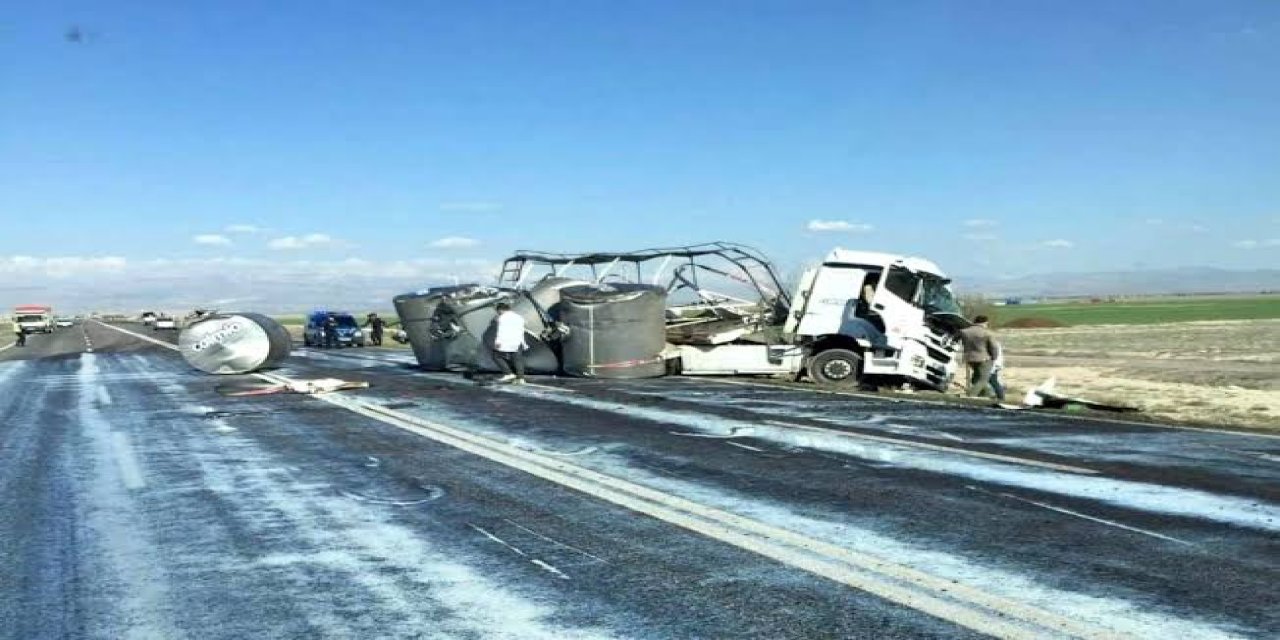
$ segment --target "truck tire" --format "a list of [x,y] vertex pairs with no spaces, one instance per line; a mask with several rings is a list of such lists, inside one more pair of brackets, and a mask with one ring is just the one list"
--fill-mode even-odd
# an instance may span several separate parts
[[807,366],[810,378],[818,385],[829,387],[852,387],[857,385],[861,376],[862,356],[856,352],[844,349],[827,349],[812,357]]

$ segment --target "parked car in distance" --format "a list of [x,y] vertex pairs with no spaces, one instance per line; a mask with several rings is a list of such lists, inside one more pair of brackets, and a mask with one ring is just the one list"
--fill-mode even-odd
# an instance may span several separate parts
[[60,328],[71,327],[75,325],[75,319],[70,317],[60,317],[55,320],[55,326]]
[[305,346],[324,346],[324,321],[329,314],[334,315],[337,323],[337,346],[352,346],[361,347],[365,346],[365,337],[356,320],[350,313],[342,312],[315,311],[308,315],[307,320],[303,333],[303,341]]
[[154,318],[152,325],[154,331],[167,330],[177,330],[177,323],[175,319],[170,317],[157,316],[159,317]]

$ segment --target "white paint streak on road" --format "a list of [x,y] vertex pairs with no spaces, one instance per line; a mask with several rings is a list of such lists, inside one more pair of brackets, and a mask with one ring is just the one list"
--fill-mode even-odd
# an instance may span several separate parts
[[101,384],[96,386],[96,397],[99,404],[105,406],[113,405],[113,399],[105,386]]
[[755,452],[764,452],[764,449],[752,446],[734,442],[725,442],[725,444],[736,447],[748,450]]
[[[595,497],[735,546],[976,631],[1005,638],[1042,638],[1049,634],[1064,634],[1084,638],[1112,638],[1111,631],[1014,600],[849,549],[640,485],[636,483],[519,449],[510,445],[443,424],[423,420],[363,401],[327,394],[316,399],[398,427]],[[258,373],[258,377],[280,383],[289,383],[286,377]]]
[[94,388],[100,384],[98,358],[95,354],[85,353],[80,355],[78,421],[91,449],[91,477],[87,483],[87,528],[95,534],[85,543],[96,548],[101,558],[85,568],[86,574],[106,581],[97,587],[102,590],[97,596],[113,603],[111,618],[103,621],[102,637],[139,638],[173,638],[182,636],[174,627],[165,610],[170,600],[167,581],[156,565],[157,553],[145,534],[146,530],[129,489],[144,486],[140,469],[128,439],[122,439],[96,405]]
[[114,430],[111,434],[111,444],[116,462],[119,468],[122,482],[126,489],[134,490],[146,487],[141,467],[136,457],[128,434]]
[[[783,392],[811,393],[872,399],[884,402],[917,404],[951,409],[956,410],[960,409],[991,414],[1007,414],[1010,410],[978,406],[964,405],[953,402],[910,398],[890,397],[874,393],[866,393],[850,391],[841,391],[811,387],[801,387],[710,377],[701,377],[697,379],[720,384],[762,388]],[[1066,413],[1047,413],[1040,411],[1031,411],[1035,415],[1064,420],[1083,421],[1160,429],[1204,432],[1235,436],[1280,439],[1280,434],[1249,431],[1231,430],[1116,419],[1102,416],[1083,416]]]

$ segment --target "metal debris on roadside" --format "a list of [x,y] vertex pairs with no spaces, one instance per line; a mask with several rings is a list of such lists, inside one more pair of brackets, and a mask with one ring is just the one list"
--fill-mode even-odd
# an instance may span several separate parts
[[1073,410],[1088,409],[1113,412],[1137,412],[1141,409],[1134,406],[1100,402],[1086,399],[1063,395],[1055,391],[1056,383],[1056,377],[1050,377],[1043,383],[1035,388],[1028,391],[1023,400],[1023,405],[1027,407],[1035,407],[1051,409]]
[[220,385],[217,389],[221,395],[233,397],[268,395],[285,392],[297,393],[310,395],[323,394],[339,391],[368,388],[371,384],[366,381],[350,381],[333,378],[324,378],[311,380],[299,380],[281,384],[270,384]]

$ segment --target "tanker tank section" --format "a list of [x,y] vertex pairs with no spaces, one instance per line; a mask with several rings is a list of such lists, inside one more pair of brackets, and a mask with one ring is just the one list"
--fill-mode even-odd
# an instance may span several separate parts
[[244,374],[280,365],[291,352],[291,336],[283,326],[272,318],[257,313],[213,313],[204,317],[187,326],[180,334],[178,348],[187,363],[199,370],[213,374]]

